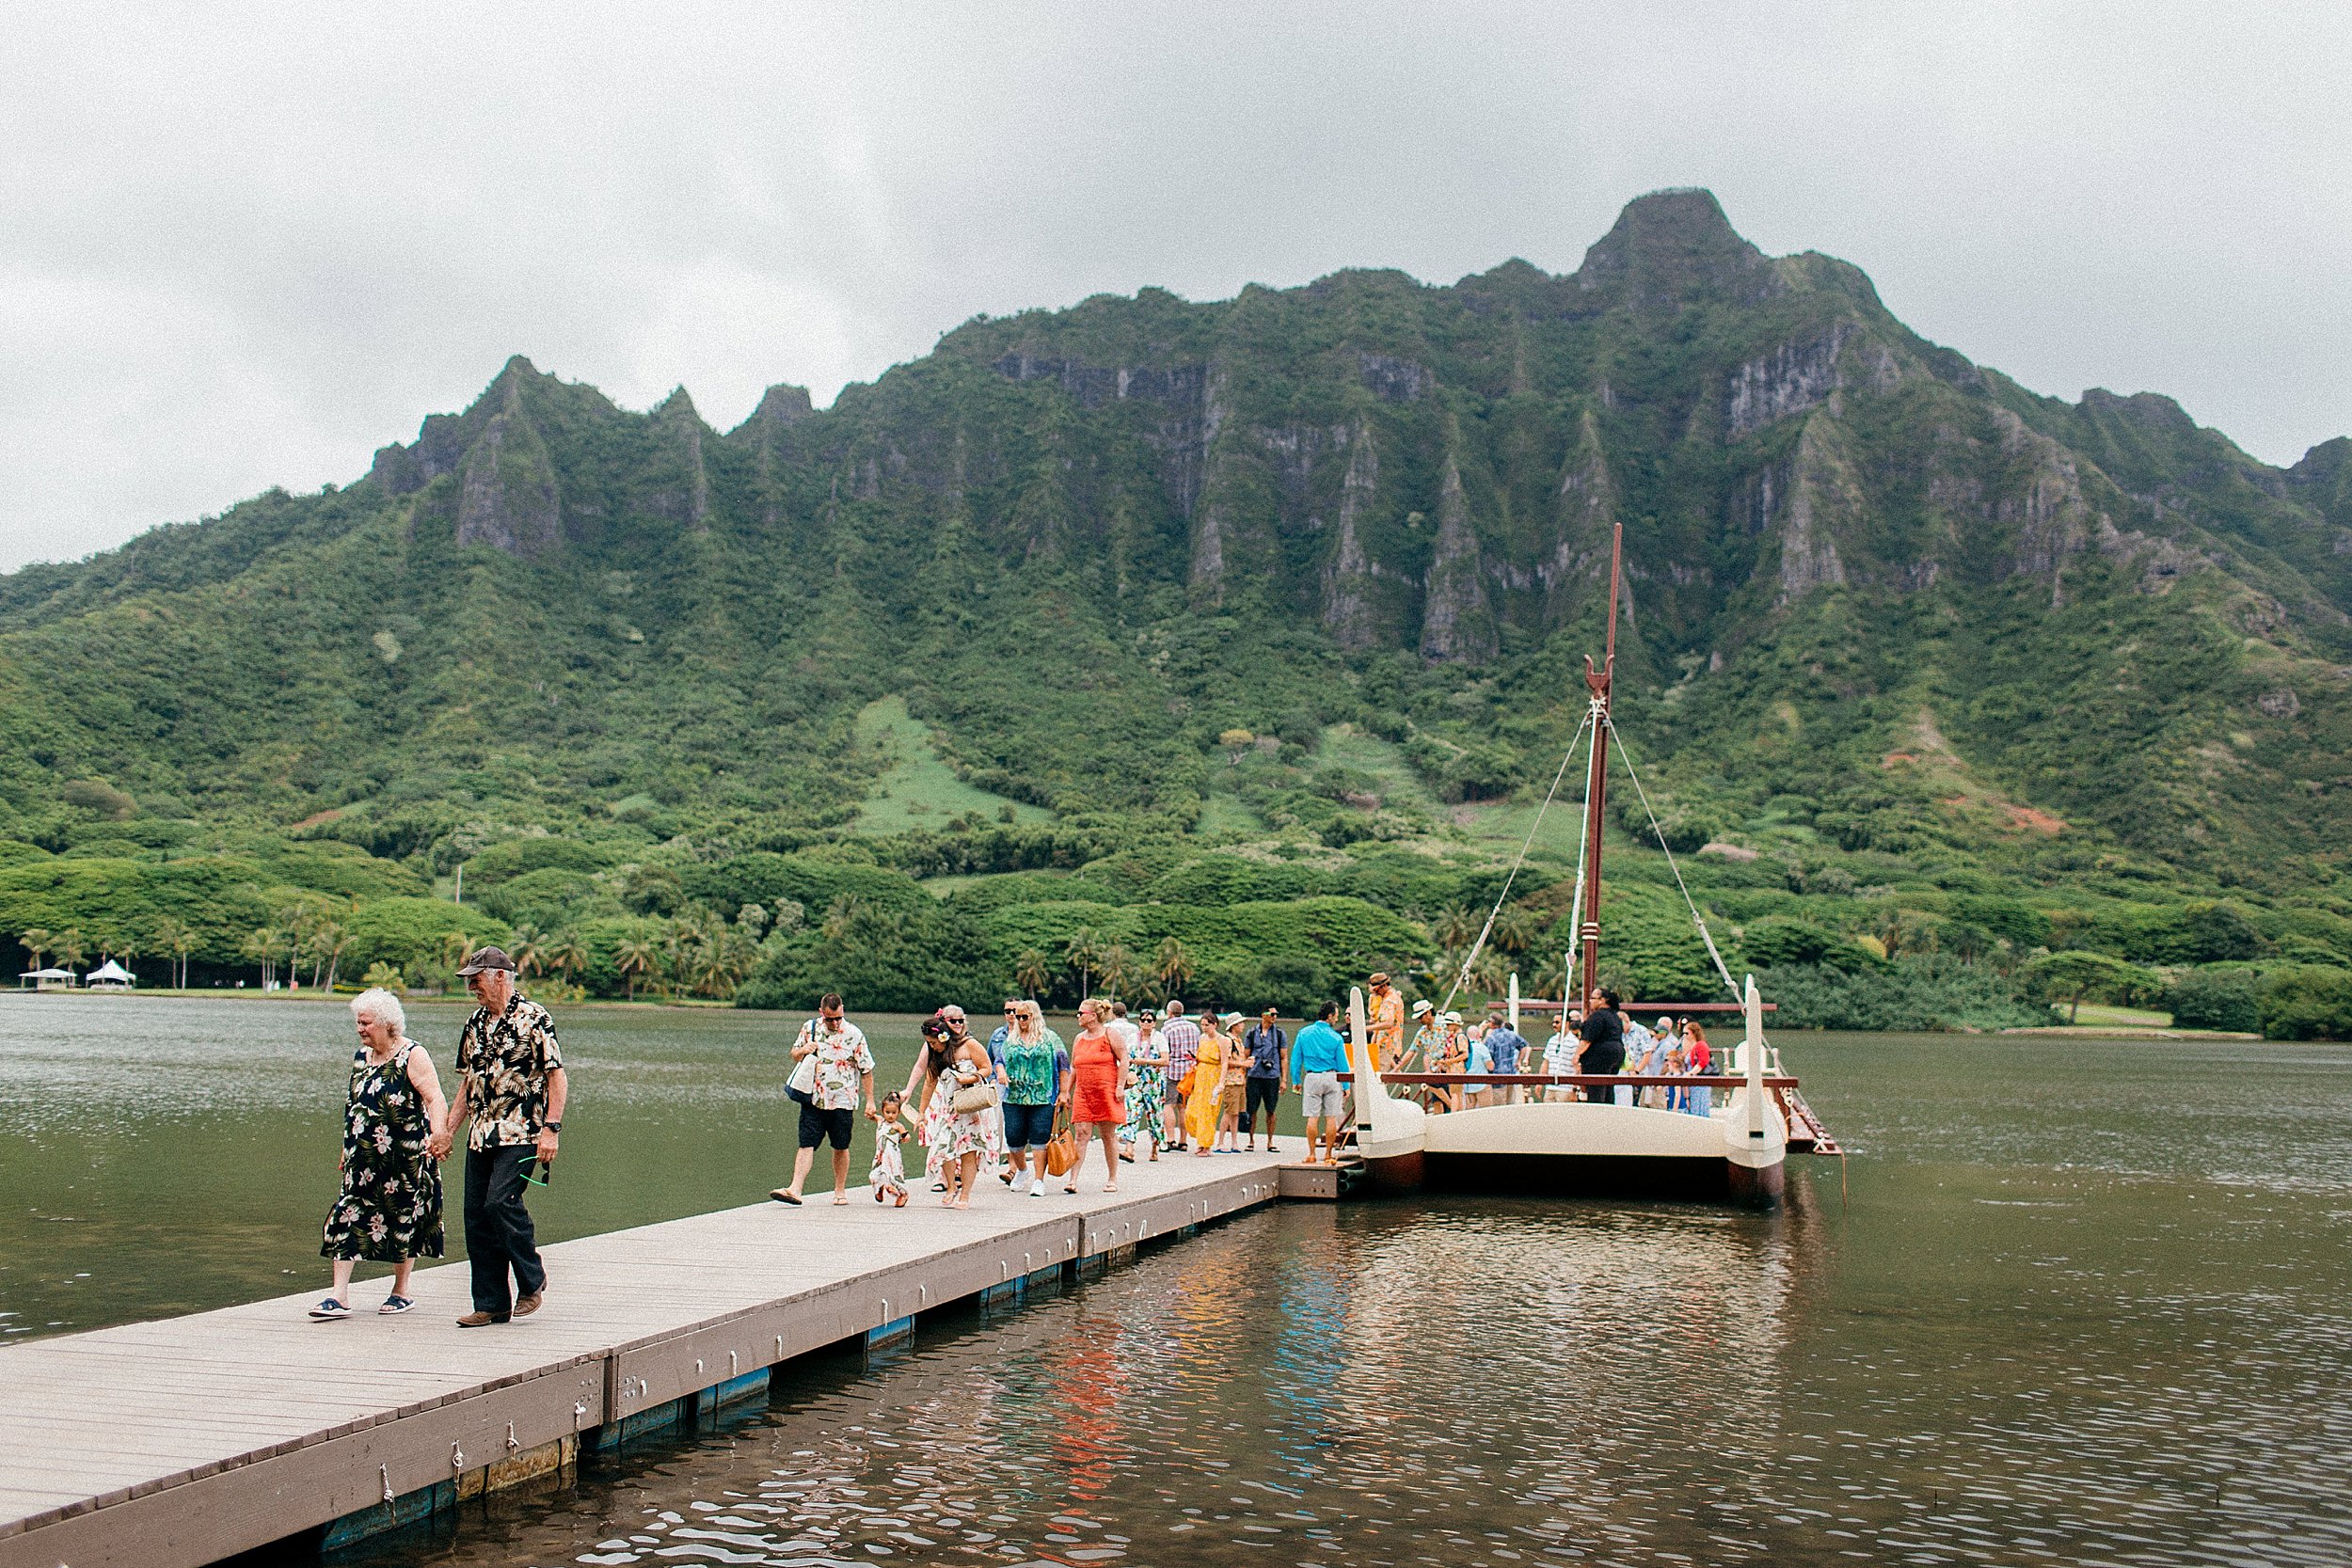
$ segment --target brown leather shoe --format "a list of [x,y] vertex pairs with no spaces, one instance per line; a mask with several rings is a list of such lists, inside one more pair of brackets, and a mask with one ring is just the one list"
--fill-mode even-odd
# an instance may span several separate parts
[[454,1321],[459,1328],[472,1328],[508,1323],[510,1314],[474,1310]]
[[532,1314],[540,1308],[544,1298],[544,1290],[518,1297],[515,1304],[511,1314],[517,1319]]

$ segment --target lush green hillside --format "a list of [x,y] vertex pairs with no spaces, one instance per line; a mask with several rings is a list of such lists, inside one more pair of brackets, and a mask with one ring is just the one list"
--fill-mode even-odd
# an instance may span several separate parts
[[[2314,996],[2352,957],[2342,868],[2352,628],[2352,441],[2270,469],[2154,394],[2045,400],[1907,331],[1845,262],[1759,255],[1701,191],[1637,200],[1570,276],[1512,262],[1445,288],[1372,272],[1197,305],[1160,291],[959,326],[930,354],[816,412],[789,387],[722,435],[679,393],[643,415],[513,359],[466,413],[435,417],[343,489],[266,496],[91,560],[0,578],[0,926],[148,948],[177,921],[198,976],[258,973],[259,929],[341,927],[356,958],[431,974],[440,951],[402,899],[448,895],[462,863],[473,918],[539,933],[569,978],[603,990],[655,983],[790,1003],[835,971],[908,1002],[941,985],[993,990],[1035,958],[1071,986],[1073,932],[1134,963],[1172,938],[1206,986],[1302,998],[1373,958],[1426,962],[1464,940],[1456,909],[1490,900],[1580,715],[1579,656],[1597,645],[1612,524],[1627,527],[1620,722],[1674,843],[1731,945],[1830,1015],[1901,994],[1947,1022],[2013,1022],[2020,995],[2164,990],[2202,959],[2283,973]],[[1651,990],[1705,985],[1708,970],[1657,855],[1627,841],[1615,920],[1628,978]],[[1506,932],[1533,971],[1561,946],[1574,829],[1549,821]],[[2232,912],[2227,948],[2144,938],[2191,905]],[[2106,952],[2133,974],[2057,979],[2042,949]],[[771,860],[866,877],[857,889],[733,874]]]

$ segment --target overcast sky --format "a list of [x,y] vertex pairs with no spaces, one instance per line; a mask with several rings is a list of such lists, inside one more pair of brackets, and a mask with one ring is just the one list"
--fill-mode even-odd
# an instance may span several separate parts
[[821,404],[971,317],[1158,283],[1198,299],[1374,264],[1444,282],[1514,256],[1568,272],[1629,198],[1661,185],[1707,184],[1741,231],[1772,254],[1817,248],[1859,263],[1912,326],[2044,392],[2161,390],[2274,464],[2352,427],[2351,6],[1801,4],[1175,6],[441,8],[12,8],[0,76],[0,570],[111,546],[155,524],[207,515],[276,483],[297,491],[362,475],[373,449],[472,399],[511,352],[643,408],[682,383],[713,425],[739,422],[771,381],[808,384]]

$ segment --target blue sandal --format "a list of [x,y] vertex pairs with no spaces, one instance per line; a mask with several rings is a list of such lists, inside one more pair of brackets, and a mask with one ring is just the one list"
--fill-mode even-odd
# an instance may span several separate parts
[[379,1313],[385,1315],[395,1315],[407,1312],[414,1308],[417,1303],[411,1298],[395,1293],[388,1296],[384,1303],[379,1307]]
[[310,1309],[309,1316],[315,1321],[326,1321],[346,1318],[352,1315],[351,1307],[336,1298],[331,1296],[322,1299],[320,1303]]

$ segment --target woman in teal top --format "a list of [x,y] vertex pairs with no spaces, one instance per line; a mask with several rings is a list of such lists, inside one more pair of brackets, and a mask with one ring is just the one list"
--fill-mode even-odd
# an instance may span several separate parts
[[1046,1179],[1042,1150],[1053,1135],[1057,1105],[1068,1096],[1071,1071],[1070,1057],[1061,1038],[1043,1023],[1040,1005],[1031,1000],[1018,1005],[1014,1025],[1004,1045],[1006,1143],[1013,1172],[1013,1192],[1042,1197]]

